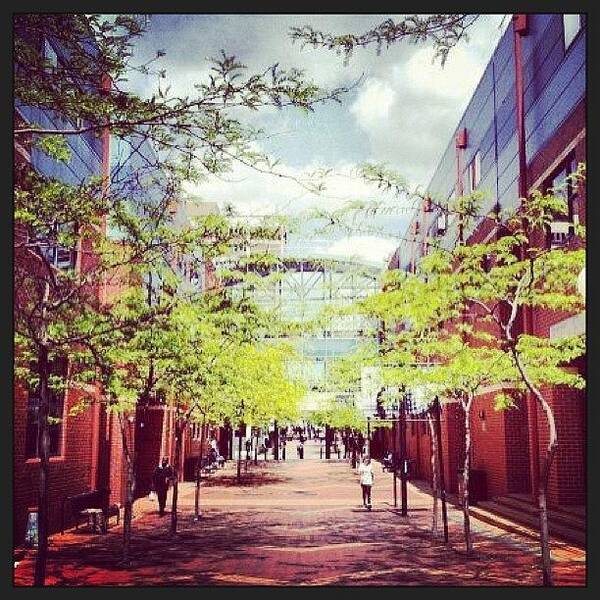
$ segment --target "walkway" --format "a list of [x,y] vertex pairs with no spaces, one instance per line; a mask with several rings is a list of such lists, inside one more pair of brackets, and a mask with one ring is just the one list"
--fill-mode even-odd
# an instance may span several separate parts
[[[132,545],[133,563],[127,570],[118,566],[121,543],[121,527],[113,527],[105,536],[69,533],[52,537],[48,568],[48,584],[61,585],[433,585],[540,585],[537,543],[474,521],[475,556],[467,558],[463,550],[461,513],[450,507],[450,543],[432,539],[430,532],[430,498],[411,485],[409,491],[409,516],[403,518],[393,506],[392,476],[375,467],[374,510],[368,513],[362,508],[358,480],[346,461],[292,460],[276,463],[272,461],[249,465],[242,484],[237,486],[234,463],[203,483],[201,498],[203,517],[197,524],[192,519],[194,496],[193,483],[182,484],[180,526],[177,537],[168,535],[169,517],[159,518],[155,503],[144,498],[136,503],[139,516],[134,520]],[[555,581],[559,585],[583,585],[585,581],[585,552],[560,544],[553,548]],[[27,557],[15,570],[16,585],[31,584],[33,560]],[[315,442],[307,442],[307,456],[319,456]]]

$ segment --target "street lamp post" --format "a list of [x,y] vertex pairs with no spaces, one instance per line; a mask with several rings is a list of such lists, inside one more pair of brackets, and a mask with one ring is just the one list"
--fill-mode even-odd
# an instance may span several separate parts
[[397,464],[398,460],[397,447],[397,438],[398,430],[396,418],[396,413],[395,409],[393,413],[394,419],[392,426],[392,433],[393,455],[392,461],[393,475],[393,487],[394,503],[394,507],[397,507]]
[[400,463],[401,471],[400,475],[401,481],[401,501],[402,505],[401,512],[402,516],[407,516],[407,512],[408,508],[407,503],[407,469],[408,461],[406,457],[406,404],[410,395],[405,394],[404,401],[400,407],[398,425],[399,423],[400,445]]
[[254,464],[257,465],[258,463],[258,453],[259,433],[259,429],[260,428],[256,427],[255,432],[255,436],[254,457]]

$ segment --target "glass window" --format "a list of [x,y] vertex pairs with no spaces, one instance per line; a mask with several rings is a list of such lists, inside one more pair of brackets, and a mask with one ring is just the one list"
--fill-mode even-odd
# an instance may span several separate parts
[[471,162],[468,167],[467,180],[467,193],[472,193],[476,189],[479,184],[481,177],[481,156],[479,150],[474,156]]
[[576,165],[573,157],[569,157],[563,163],[548,180],[545,187],[547,193],[551,191],[554,196],[562,198],[567,202],[567,214],[557,214],[554,220],[550,225],[548,235],[548,242],[551,248],[557,248],[565,245],[574,233],[573,223],[575,219],[575,212],[576,190],[568,178],[576,169]]
[[563,17],[564,41],[565,46],[565,50],[567,50],[573,41],[579,31],[581,27],[581,20],[579,14],[564,14]]
[[73,227],[69,225],[62,224],[54,226],[52,238],[41,241],[39,247],[41,252],[49,263],[55,267],[68,270],[74,268],[76,263],[76,257],[77,253],[75,248],[69,248],[58,245],[55,240],[58,235],[61,231],[66,232],[73,231]]
[[50,65],[47,70],[50,72],[54,69],[56,69],[58,65],[58,58],[56,53],[54,49],[50,43],[46,39],[44,42],[44,58]]
[[[39,458],[40,441],[39,414],[39,396],[37,388],[30,390],[28,399],[27,416],[26,441],[26,458]],[[49,416],[55,419],[62,419],[58,422],[51,422],[49,426],[50,448],[49,452],[51,456],[59,455],[61,451],[61,444],[62,424],[64,404],[64,391],[50,388],[49,391]],[[50,362],[50,371],[51,375],[56,375],[66,379],[67,371],[67,362],[65,358],[58,358]]]

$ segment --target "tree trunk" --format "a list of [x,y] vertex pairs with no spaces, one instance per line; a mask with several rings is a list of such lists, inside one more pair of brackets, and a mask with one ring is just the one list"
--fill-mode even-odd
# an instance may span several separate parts
[[427,420],[429,428],[431,441],[431,456],[432,478],[432,494],[433,498],[432,513],[432,535],[436,537],[438,530],[438,515],[439,493],[439,477],[438,450],[439,441],[437,437],[437,432],[431,412],[427,410]]
[[467,401],[462,403],[465,415],[465,452],[463,468],[463,483],[462,502],[464,525],[464,532],[467,554],[471,554],[473,548],[472,543],[470,525],[469,502],[469,486],[470,464],[471,437],[470,422],[470,412],[473,396],[469,395]]
[[240,482],[241,480],[241,472],[242,450],[242,442],[241,427],[239,427],[238,430],[239,435],[238,440],[238,449],[237,472],[237,481]]
[[[539,508],[540,530],[540,537],[542,556],[543,586],[553,586],[552,575],[552,568],[548,522],[547,501],[547,492],[550,469],[557,449],[556,431],[552,437],[548,446],[546,455],[541,469],[539,487]],[[553,421],[555,421],[551,411],[549,411]],[[554,429],[553,425],[550,429]]]
[[177,513],[178,493],[178,483],[180,467],[183,438],[183,434],[185,427],[185,423],[182,425],[176,422],[175,433],[176,437],[175,442],[175,458],[172,501],[171,521],[170,532],[174,535],[177,531],[177,523],[178,517]]
[[34,581],[34,586],[45,586],[48,540],[49,481],[49,454],[50,446],[48,417],[49,413],[49,392],[48,385],[49,373],[48,350],[47,345],[41,345],[38,352],[39,394],[38,424],[40,469],[39,482],[38,513],[37,531],[38,535],[38,547],[36,557]]
[[123,543],[123,548],[122,563],[127,566],[130,564],[130,548],[132,521],[132,513],[134,497],[134,487],[135,475],[132,461],[130,457],[126,457],[127,467],[127,474],[126,497],[124,507]]
[[527,384],[529,388],[533,393],[544,411],[548,425],[549,433],[549,441],[540,472],[539,488],[538,492],[541,552],[542,556],[542,564],[543,586],[553,586],[552,573],[552,565],[550,547],[550,540],[548,522],[547,493],[550,471],[558,445],[555,420],[552,410],[540,392],[532,385]]
[[205,426],[206,418],[204,415],[203,418],[201,433],[200,448],[196,472],[195,500],[194,517],[195,522],[200,519],[200,487],[201,481],[202,459],[205,436]]
[[130,549],[133,509],[135,488],[136,460],[135,443],[133,447],[133,452],[130,452],[127,436],[127,424],[129,420],[125,418],[123,414],[119,414],[118,417],[121,434],[123,454],[125,458],[127,467],[126,494],[124,506],[123,529],[123,546],[122,563],[125,567],[130,565]]
[[527,387],[539,403],[545,414],[548,425],[549,435],[549,441],[540,473],[540,477],[538,494],[539,506],[540,536],[542,563],[543,586],[553,586],[552,573],[552,565],[550,549],[550,542],[548,524],[547,499],[547,490],[550,471],[558,446],[555,418],[551,408],[538,388],[532,383],[520,362],[519,354],[513,345],[512,351],[515,363]]
[[258,448],[259,436],[259,432],[260,431],[256,430],[256,435],[254,453],[254,464],[257,465],[258,463]]

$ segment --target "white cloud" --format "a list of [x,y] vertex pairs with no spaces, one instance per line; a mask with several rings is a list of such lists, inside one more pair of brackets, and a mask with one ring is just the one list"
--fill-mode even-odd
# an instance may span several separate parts
[[[307,165],[305,169],[300,169],[283,164],[278,166],[278,171],[287,176],[279,178],[273,175],[259,173],[249,167],[236,163],[231,172],[221,177],[213,177],[199,184],[184,183],[185,192],[193,196],[198,196],[207,201],[216,202],[221,206],[232,203],[240,214],[288,214],[297,215],[309,209],[317,207],[326,210],[335,210],[351,200],[400,202],[400,200],[384,194],[357,176],[351,164],[340,161],[327,165],[315,162]],[[333,168],[332,174],[324,178],[325,190],[320,194],[313,193],[300,185],[296,180],[307,181],[307,174],[328,167]]]
[[379,264],[383,267],[387,262],[397,246],[397,242],[393,240],[374,236],[350,236],[336,241],[322,250],[323,254],[335,257],[354,259],[367,262]]
[[350,108],[350,112],[355,115],[358,123],[361,128],[365,130],[381,125],[385,126],[389,115],[390,109],[396,100],[397,93],[388,82],[377,78],[370,78],[365,83],[358,95],[355,101]]
[[396,65],[393,70],[393,79],[400,88],[407,87],[415,94],[420,94],[425,99],[438,96],[460,102],[469,97],[476,86],[483,72],[485,65],[463,46],[459,46],[451,52],[444,67],[440,65],[439,61],[432,63],[432,54],[430,48],[420,48],[403,64]]
[[[290,25],[312,24],[316,28],[336,34],[364,32],[385,19],[389,15],[161,15],[157,17],[139,57],[150,57],[157,48],[167,48],[167,57],[161,62],[167,67],[173,92],[185,94],[193,91],[192,84],[207,77],[207,56],[219,56],[220,47],[237,56],[248,68],[248,74],[263,70],[277,61],[282,68],[297,67],[305,70],[306,77],[325,87],[347,84],[363,76],[360,87],[349,94],[339,109],[318,109],[308,117],[299,117],[292,111],[262,110],[251,116],[252,122],[264,128],[267,134],[287,132],[276,139],[288,165],[282,165],[282,170],[296,177],[316,167],[332,167],[343,174],[328,178],[326,193],[317,196],[308,192],[289,179],[270,177],[238,165],[226,177],[212,179],[199,186],[189,186],[189,192],[208,201],[233,204],[241,214],[298,214],[310,207],[333,209],[350,199],[381,200],[381,193],[352,174],[350,161],[368,159],[388,163],[407,179],[410,185],[426,185],[477,83],[502,32],[498,27],[501,17],[497,15],[483,15],[471,29],[471,41],[452,50],[444,68],[431,62],[433,51],[428,45],[394,44],[377,56],[374,49],[356,49],[347,68],[335,52],[292,44],[288,36]],[[390,239],[354,236],[342,239],[336,238],[319,245],[327,251],[383,256],[394,245]],[[336,140],[326,149],[302,146],[300,133],[319,132]],[[402,234],[399,216],[385,224],[397,235]]]

